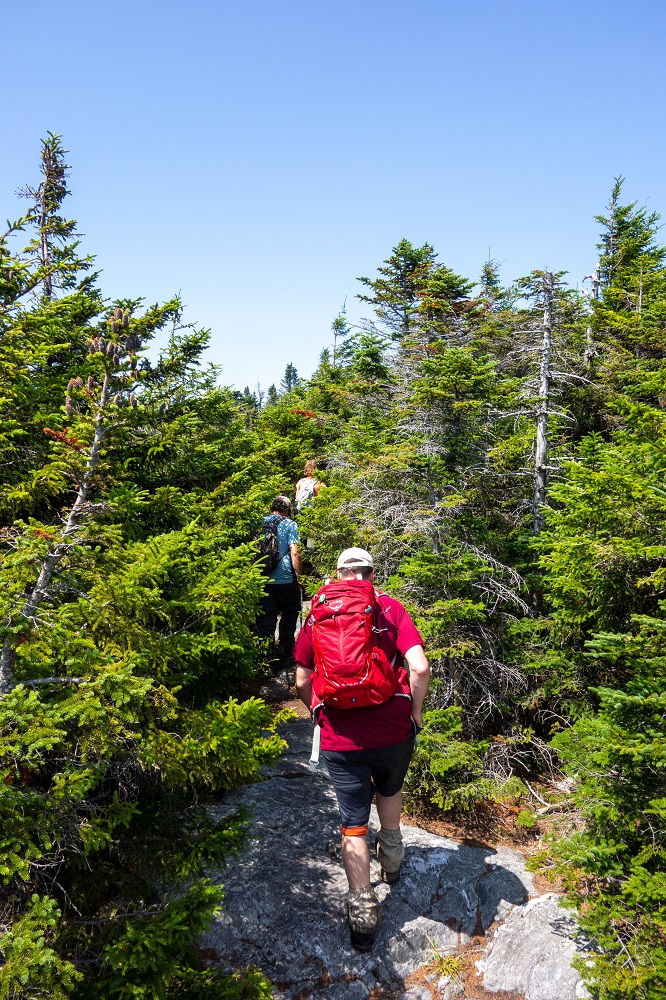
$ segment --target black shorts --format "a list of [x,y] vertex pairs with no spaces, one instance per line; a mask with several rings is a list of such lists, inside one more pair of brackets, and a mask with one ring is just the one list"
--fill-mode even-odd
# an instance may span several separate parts
[[326,765],[337,796],[343,830],[367,827],[374,791],[385,797],[390,797],[401,790],[415,746],[415,735],[410,735],[404,742],[387,747],[367,750],[337,751],[321,750],[321,757]]

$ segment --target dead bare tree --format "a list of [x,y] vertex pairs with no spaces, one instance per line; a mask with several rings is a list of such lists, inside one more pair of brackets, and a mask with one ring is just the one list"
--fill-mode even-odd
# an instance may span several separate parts
[[[582,280],[581,286],[584,295],[592,302],[596,302],[600,299],[601,277],[601,267],[600,262],[598,260],[594,270],[591,275],[586,275]],[[597,350],[594,344],[592,334],[592,327],[589,323],[586,328],[586,345],[584,357],[587,364],[590,365],[592,361],[597,355]],[[585,286],[586,281],[590,281],[590,287],[588,291]]]
[[543,509],[545,502],[548,453],[548,421],[550,397],[552,336],[553,332],[553,301],[554,281],[552,272],[544,271],[540,290],[543,301],[543,328],[540,353],[539,376],[539,390],[538,407],[536,415],[536,440],[534,470],[533,527],[535,533],[539,533],[544,526]]
[[[520,386],[511,409],[488,408],[489,438],[494,434],[491,428],[513,422],[515,434],[525,429],[526,422],[535,427],[522,467],[504,471],[486,468],[487,479],[532,479],[532,488],[530,497],[524,494],[517,500],[514,515],[516,522],[529,515],[535,535],[543,530],[549,476],[559,470],[564,456],[553,452],[553,443],[559,433],[553,430],[576,421],[566,406],[566,388],[573,383],[591,385],[592,381],[579,371],[589,369],[588,339],[583,353],[578,338],[571,333],[584,317],[583,299],[577,293],[564,290],[563,273],[547,271],[534,271],[515,285],[530,302],[513,332],[516,345],[498,360],[499,373],[509,372],[520,380]],[[539,321],[535,322],[537,309],[541,315]]]

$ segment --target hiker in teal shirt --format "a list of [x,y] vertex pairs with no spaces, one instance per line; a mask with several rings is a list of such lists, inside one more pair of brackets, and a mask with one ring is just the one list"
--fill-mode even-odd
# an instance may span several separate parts
[[298,545],[299,539],[298,527],[291,516],[291,504],[286,496],[277,496],[271,505],[270,514],[264,517],[264,523],[276,518],[280,560],[268,576],[265,595],[261,600],[260,613],[257,620],[257,633],[260,637],[271,638],[275,636],[276,625],[279,615],[278,644],[269,649],[268,654],[272,672],[276,673],[293,662],[292,652],[295,640],[295,630],[301,608],[301,585],[302,563]]

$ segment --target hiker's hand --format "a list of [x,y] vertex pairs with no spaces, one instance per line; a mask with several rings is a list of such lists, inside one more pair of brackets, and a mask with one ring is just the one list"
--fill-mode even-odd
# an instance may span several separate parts
[[422,712],[412,711],[412,717],[415,724],[418,728],[420,730],[423,724],[422,721]]

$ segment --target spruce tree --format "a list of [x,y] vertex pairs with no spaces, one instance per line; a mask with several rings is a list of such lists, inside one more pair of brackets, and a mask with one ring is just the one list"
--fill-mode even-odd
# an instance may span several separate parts
[[70,192],[67,187],[68,166],[65,160],[68,151],[63,148],[60,135],[49,133],[42,143],[40,163],[42,177],[37,187],[26,187],[18,193],[32,203],[29,214],[35,229],[35,236],[25,251],[25,257],[33,262],[35,273],[41,283],[44,298],[50,301],[56,288],[73,288],[80,276],[81,271],[91,264],[90,258],[84,261],[77,256],[78,243],[75,239],[76,221],[65,219],[61,214],[63,203]]

